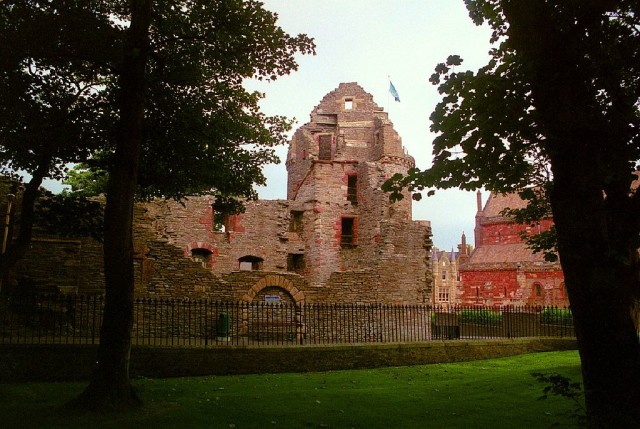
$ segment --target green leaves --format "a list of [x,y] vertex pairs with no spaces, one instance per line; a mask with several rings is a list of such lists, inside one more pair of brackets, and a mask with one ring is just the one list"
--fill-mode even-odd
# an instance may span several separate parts
[[79,196],[64,194],[58,195],[49,195],[39,201],[36,213],[37,223],[39,227],[43,228],[45,232],[59,236],[74,237],[84,237],[89,236],[99,241],[103,240],[103,208],[99,202],[90,200],[83,196]]
[[[216,191],[235,196],[254,197],[253,185],[266,182],[261,170],[264,163],[279,162],[272,147],[285,142],[292,121],[281,116],[265,116],[259,109],[261,94],[244,90],[243,79],[254,77],[272,80],[297,69],[295,54],[314,54],[314,40],[303,34],[291,36],[277,26],[277,16],[255,1],[195,0],[178,5],[173,2],[156,1],[151,28],[151,53],[146,72],[147,84],[143,149],[139,179],[139,198],[160,197],[180,198],[186,194]],[[4,168],[32,171],[39,167],[48,169],[48,176],[63,177],[66,163],[84,163],[98,174],[93,178],[76,170],[68,180],[84,189],[88,184],[84,179],[95,179],[107,169],[117,120],[116,97],[127,13],[124,3],[114,0],[92,3],[71,1],[55,6],[49,2],[36,0],[29,2],[8,2],[0,5],[0,154]],[[103,161],[94,165],[96,151],[105,153]],[[88,194],[104,191],[88,186]]]
[[225,195],[249,198],[256,197],[252,185],[265,183],[262,167],[265,163],[279,162],[272,147],[284,143],[292,122],[281,116],[267,117],[259,111],[260,93],[246,91],[242,85],[243,79],[254,77],[272,80],[297,69],[294,54],[315,52],[315,45],[306,35],[290,36],[276,25],[276,16],[262,7],[261,3],[255,1],[237,2],[197,0],[180,9],[169,3],[158,4],[158,17],[153,23],[153,54],[149,68],[149,91],[145,137],[139,181],[140,197],[147,198],[159,196],[177,198],[190,194],[217,192]]
[[547,374],[539,373],[530,374],[539,382],[548,384],[543,389],[543,394],[538,398],[541,400],[546,400],[550,394],[563,397],[571,400],[574,404],[574,409],[568,413],[570,416],[576,419],[581,426],[587,424],[586,412],[581,383],[577,382],[573,382],[570,378],[557,373],[551,373]]

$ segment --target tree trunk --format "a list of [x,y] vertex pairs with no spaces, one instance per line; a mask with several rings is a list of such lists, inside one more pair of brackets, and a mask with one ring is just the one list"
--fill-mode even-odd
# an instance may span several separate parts
[[[26,185],[23,194],[19,214],[19,229],[17,237],[9,243],[6,253],[2,256],[1,267],[0,269],[2,277],[4,290],[9,290],[12,286],[6,281],[10,276],[10,272],[19,260],[23,258],[29,248],[31,242],[33,226],[35,218],[35,204],[40,194],[40,187],[44,178],[49,174],[51,160],[51,156],[47,151],[41,156],[38,166],[31,174],[31,179]],[[18,220],[14,216],[14,223]]]
[[584,17],[569,24],[556,19],[554,4],[545,0],[532,0],[521,2],[505,0],[502,5],[509,24],[509,43],[515,48],[528,76],[537,113],[540,119],[541,133],[545,136],[544,147],[551,163],[553,174],[551,203],[558,241],[558,250],[573,314],[581,360],[589,428],[625,428],[640,427],[640,346],[632,315],[634,301],[633,290],[637,291],[639,267],[635,239],[638,235],[637,215],[629,196],[631,181],[626,146],[629,138],[624,128],[614,128],[603,115],[594,96],[582,37],[588,30],[580,25],[595,25],[588,31],[596,35],[602,11],[595,10],[597,5],[604,7],[604,3],[594,3],[593,15]]
[[120,77],[120,90],[119,105],[120,115],[115,155],[109,178],[104,226],[104,236],[105,308],[96,365],[91,382],[84,392],[70,403],[72,407],[93,410],[122,410],[138,406],[142,403],[131,386],[129,375],[129,365],[133,316],[134,286],[132,225],[133,217],[133,205],[136,188],[138,167],[141,149],[144,108],[145,69],[149,51],[149,27],[151,18],[152,0],[130,0],[131,24],[127,32],[127,44]]
[[575,167],[568,163],[554,167],[554,188],[551,199],[554,219],[558,235],[558,248],[574,318],[581,359],[589,426],[595,428],[613,427],[620,428],[640,427],[640,345],[632,316],[633,298],[630,292],[637,284],[638,267],[635,255],[636,250],[625,246],[625,241],[613,241],[609,235],[609,229],[601,187],[588,187],[578,182],[589,181],[589,177],[575,175]]

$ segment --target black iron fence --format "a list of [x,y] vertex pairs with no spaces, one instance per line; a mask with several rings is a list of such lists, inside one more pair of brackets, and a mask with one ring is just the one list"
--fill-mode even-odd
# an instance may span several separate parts
[[[191,346],[237,345],[284,345],[411,342],[436,340],[513,338],[543,336],[574,337],[573,320],[570,310],[566,308],[528,306],[499,308],[461,307],[441,308],[419,305],[349,304],[308,304],[297,306],[276,303],[217,302],[205,300],[140,298],[135,300],[132,339],[134,345]],[[0,296],[0,343],[77,343],[97,344],[104,310],[104,296],[50,295],[46,296]]]

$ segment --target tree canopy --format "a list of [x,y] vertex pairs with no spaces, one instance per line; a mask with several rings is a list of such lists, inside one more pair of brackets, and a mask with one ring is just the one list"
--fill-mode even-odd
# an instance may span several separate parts
[[[277,17],[255,1],[196,1],[178,2],[160,1],[155,5],[150,34],[151,55],[146,66],[147,79],[143,149],[138,183],[140,197],[180,197],[188,193],[216,191],[246,197],[254,197],[253,184],[263,185],[265,181],[261,168],[265,163],[278,162],[272,146],[285,142],[291,122],[282,116],[265,116],[257,106],[263,94],[246,91],[242,85],[245,78],[273,79],[297,69],[294,53],[314,53],[314,45],[306,35],[291,36],[275,25]],[[88,2],[78,1],[51,2],[50,1],[5,1],[0,7],[1,26],[0,47],[0,154],[5,171],[23,170],[33,175],[40,167],[43,177],[64,177],[68,163],[82,162],[91,169],[108,169],[117,115],[116,107],[117,74],[122,62],[122,51],[129,18],[126,14],[126,1]],[[102,156],[93,156],[100,149]]]
[[231,197],[254,197],[253,184],[264,184],[262,164],[276,161],[272,146],[283,143],[291,122],[282,116],[267,117],[258,110],[261,94],[243,89],[244,78],[275,79],[297,69],[295,55],[314,53],[314,42],[305,35],[291,36],[277,26],[277,16],[263,8],[258,0],[115,0],[7,1],[0,3],[0,98],[0,160],[7,169],[24,169],[33,175],[30,204],[21,211],[31,210],[42,177],[62,177],[68,162],[82,162],[91,169],[108,171],[107,196],[104,219],[105,307],[96,367],[89,387],[72,404],[87,409],[122,409],[139,404],[130,384],[128,370],[133,303],[133,247],[131,227],[134,195],[144,198],[158,196],[178,198],[188,194],[216,191],[222,201]]
[[[465,0],[471,18],[478,24],[487,23],[493,30],[490,63],[476,72],[459,70],[463,60],[454,54],[438,65],[430,79],[443,97],[431,116],[431,129],[439,134],[433,144],[433,166],[423,171],[412,169],[407,176],[394,175],[384,187],[400,199],[400,190],[406,187],[413,191],[432,193],[438,188],[485,189],[499,193],[518,192],[531,202],[528,212],[517,213],[524,222],[552,211],[558,252],[575,321],[584,379],[589,421],[591,427],[640,427],[640,349],[634,316],[640,291],[638,253],[640,245],[640,194],[636,190],[637,169],[640,158],[640,33],[639,2],[630,0],[572,0],[555,3],[547,0]],[[549,249],[545,238],[537,243],[541,249]]]

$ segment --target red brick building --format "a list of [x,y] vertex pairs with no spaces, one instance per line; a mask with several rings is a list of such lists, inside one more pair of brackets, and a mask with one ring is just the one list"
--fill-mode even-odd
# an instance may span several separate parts
[[553,223],[552,219],[544,219],[534,226],[517,224],[500,213],[506,208],[516,209],[525,207],[526,203],[516,194],[499,195],[491,194],[483,208],[481,193],[478,191],[475,233],[475,248],[467,263],[459,266],[462,294],[459,302],[465,305],[554,305],[561,306],[568,305],[568,299],[565,291],[563,274],[559,262],[552,263],[546,262],[541,254],[534,254],[522,240],[520,232],[534,233],[548,230]]

